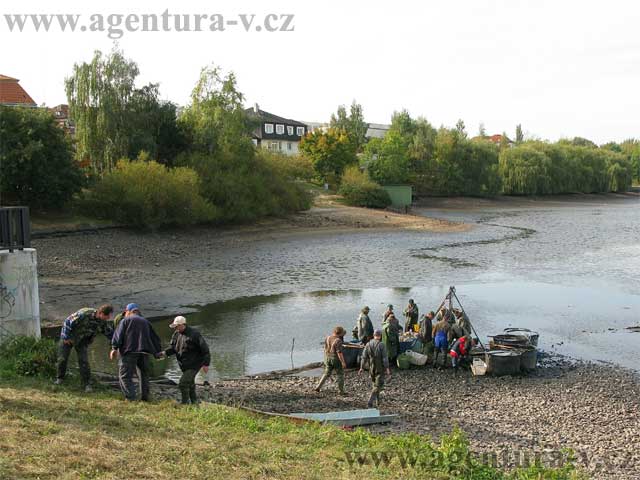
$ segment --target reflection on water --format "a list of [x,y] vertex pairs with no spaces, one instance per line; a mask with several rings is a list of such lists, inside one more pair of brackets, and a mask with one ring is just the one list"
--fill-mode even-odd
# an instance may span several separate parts
[[[212,366],[209,378],[232,377],[292,367],[291,350],[294,338],[293,365],[299,366],[322,359],[321,341],[335,325],[343,325],[350,333],[361,307],[367,305],[371,307],[371,317],[375,325],[380,325],[385,306],[390,303],[400,312],[410,298],[414,298],[422,313],[436,308],[448,290],[448,284],[434,287],[390,288],[338,291],[320,291],[312,293],[249,297],[208,305],[198,313],[187,315],[188,322],[202,332],[212,349]],[[540,347],[586,359],[610,361],[637,369],[637,344],[640,334],[626,332],[623,328],[636,323],[634,312],[640,308],[640,297],[615,290],[568,287],[532,282],[508,282],[458,285],[457,293],[483,341],[490,335],[510,326],[530,328],[541,332]],[[97,370],[108,369],[106,340],[98,339],[92,355]],[[175,379],[180,374],[174,359],[154,363],[156,375],[164,374]],[[170,319],[153,323],[166,345],[172,333],[168,326]]]

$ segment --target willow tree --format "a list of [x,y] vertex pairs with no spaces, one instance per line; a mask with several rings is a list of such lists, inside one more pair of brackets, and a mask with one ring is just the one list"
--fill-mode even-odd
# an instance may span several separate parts
[[76,156],[83,166],[90,167],[96,174],[101,175],[112,170],[118,160],[127,155],[129,139],[128,130],[128,104],[134,92],[135,80],[139,72],[137,64],[125,58],[122,52],[114,48],[106,57],[102,52],[96,51],[91,63],[74,64],[73,74],[65,80],[66,91],[70,113],[76,128]]
[[237,87],[236,76],[232,73],[225,74],[219,66],[212,65],[202,68],[198,82],[191,93],[191,101],[180,116],[179,122],[190,137],[192,150],[209,155],[225,155],[230,156],[232,160],[239,162],[253,158],[254,150],[250,134],[252,127],[252,121],[247,115],[243,107],[244,97]]

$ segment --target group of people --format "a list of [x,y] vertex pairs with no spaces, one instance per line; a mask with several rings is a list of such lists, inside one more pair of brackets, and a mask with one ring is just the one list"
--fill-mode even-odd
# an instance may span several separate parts
[[[451,365],[457,371],[461,364],[469,361],[471,349],[477,344],[478,340],[472,337],[472,328],[469,318],[463,311],[442,305],[437,312],[431,311],[420,318],[418,306],[411,298],[403,312],[405,318],[404,325],[401,325],[395,314],[393,305],[389,304],[382,317],[382,329],[375,329],[369,315],[370,309],[367,305],[361,310],[352,333],[355,339],[364,345],[360,363],[360,374],[367,368],[373,385],[368,402],[369,408],[379,405],[381,393],[386,376],[391,376],[390,364],[395,363],[400,352],[400,339],[402,332],[415,332],[422,345],[422,352],[430,357],[435,368],[444,368],[447,364],[447,358],[451,357]],[[328,378],[335,372],[339,393],[344,396],[344,371],[347,367],[343,352],[345,329],[339,325],[325,340],[325,369],[315,389],[318,393]],[[441,364],[438,360],[441,355]]]
[[104,305],[97,308],[82,308],[65,319],[61,332],[59,345],[56,384],[62,384],[67,372],[68,361],[71,351],[75,349],[79,366],[81,385],[85,392],[91,392],[92,388],[90,383],[91,373],[87,351],[98,333],[105,335],[111,343],[110,360],[118,359],[118,375],[120,387],[126,399],[132,401],[138,399],[134,377],[138,377],[142,402],[150,400],[150,391],[151,358],[160,359],[175,355],[182,373],[178,386],[181,394],[180,404],[198,404],[195,383],[196,376],[201,369],[207,374],[210,362],[210,351],[205,339],[197,330],[187,325],[186,317],[176,316],[169,326],[174,330],[168,349],[163,349],[160,338],[149,321],[142,316],[139,305],[131,303],[112,320],[114,310],[111,305]]

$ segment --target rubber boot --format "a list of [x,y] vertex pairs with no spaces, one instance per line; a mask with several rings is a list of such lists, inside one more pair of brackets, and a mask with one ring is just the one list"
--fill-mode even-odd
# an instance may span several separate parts
[[186,405],[190,403],[190,400],[189,389],[181,389],[181,404]]
[[368,401],[367,406],[369,408],[374,408],[374,406],[378,404],[376,392],[372,392]]
[[316,392],[319,392],[323,385],[326,381],[328,379],[328,375],[324,374],[323,374],[320,380],[315,389]]
[[339,377],[337,380],[339,394],[344,396],[346,394],[344,390],[344,379],[343,377]]
[[197,405],[199,403],[197,398],[196,389],[195,385],[190,388],[189,393],[190,400],[193,405]]

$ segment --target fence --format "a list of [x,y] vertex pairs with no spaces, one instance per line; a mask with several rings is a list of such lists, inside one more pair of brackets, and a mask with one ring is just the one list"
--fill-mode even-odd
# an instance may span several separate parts
[[31,238],[29,211],[28,207],[0,207],[0,250],[9,250],[10,253],[16,250],[22,250],[26,248],[30,248],[30,236]]

